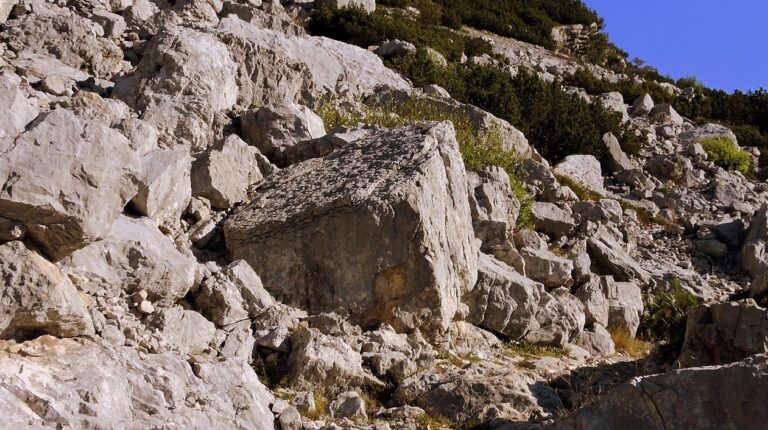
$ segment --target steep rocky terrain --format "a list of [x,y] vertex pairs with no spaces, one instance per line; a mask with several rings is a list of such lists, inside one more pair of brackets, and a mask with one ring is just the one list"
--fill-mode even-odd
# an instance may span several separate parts
[[[3,0],[0,11],[0,427],[11,429],[414,429],[459,428],[508,429],[758,429],[764,427],[768,347],[768,188],[760,176],[760,150],[737,147],[734,132],[721,125],[694,122],[647,95],[628,101],[618,92],[592,96],[578,87],[563,90],[611,110],[642,142],[633,153],[611,132],[594,144],[601,153],[573,153],[550,164],[517,127],[430,84],[421,89],[389,67],[391,59],[417,54],[408,41],[383,41],[369,50],[305,32],[314,8],[329,6],[377,8],[373,0],[279,2],[266,0]],[[493,53],[462,59],[516,74],[526,70],[555,83],[581,70],[615,83],[628,76],[544,48],[469,28],[466,34],[490,40]],[[710,145],[724,142],[747,163],[734,169]],[[448,62],[434,49],[431,62]]]

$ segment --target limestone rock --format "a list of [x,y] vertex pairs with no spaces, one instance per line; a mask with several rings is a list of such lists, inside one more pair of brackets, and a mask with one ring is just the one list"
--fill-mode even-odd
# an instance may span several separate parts
[[670,124],[674,126],[682,126],[685,121],[683,117],[679,115],[675,109],[669,104],[664,103],[655,105],[651,113],[651,116],[656,122],[661,123]]
[[570,214],[553,203],[539,202],[534,202],[531,206],[531,219],[536,230],[557,237],[569,234],[575,227],[575,222]]
[[247,112],[241,119],[245,139],[270,159],[274,159],[279,153],[301,141],[319,138],[326,134],[322,119],[308,108],[292,104],[265,106],[256,110]]
[[213,340],[216,329],[213,323],[209,321],[200,314],[194,311],[181,309],[180,307],[171,307],[163,310],[153,318],[153,323],[163,336],[169,347],[183,355],[191,355],[203,353],[210,345]]
[[746,235],[743,246],[739,255],[741,266],[753,277],[752,294],[755,295],[762,294],[768,287],[768,250],[765,245],[768,244],[768,209],[760,209],[753,217]]
[[607,150],[606,153],[606,159],[604,164],[607,172],[612,173],[620,172],[620,171],[632,169],[634,166],[630,159],[622,150],[618,140],[612,133],[606,133],[603,137],[603,142]]
[[594,156],[590,155],[571,155],[555,166],[554,170],[555,174],[564,176],[584,187],[599,194],[604,195],[605,191],[603,184],[603,179],[600,164]]
[[184,27],[166,27],[150,40],[135,74],[118,79],[114,92],[137,111],[143,112],[142,119],[156,127],[160,135],[160,141],[170,146],[182,143],[196,151],[203,150],[212,143],[215,114],[234,106],[238,96],[236,78],[237,66],[225,45],[209,34]]
[[609,318],[606,328],[612,331],[623,331],[634,337],[640,324],[640,317],[643,313],[644,305],[640,288],[632,282],[615,282],[612,277],[602,277],[601,281],[603,292],[609,304]]
[[637,263],[626,251],[624,245],[617,242],[607,230],[601,226],[598,230],[588,241],[588,250],[593,263],[593,269],[596,269],[596,273],[607,275],[613,275],[618,281],[628,281],[635,279],[644,284],[648,284],[651,280],[650,274]]
[[639,97],[634,101],[632,113],[636,116],[646,116],[651,113],[655,105],[654,101],[649,94],[645,94]]
[[751,303],[744,302],[740,303],[719,303],[702,305],[688,315],[684,346],[679,359],[680,367],[694,367],[726,364],[741,360],[751,355],[768,352],[768,311]]
[[576,339],[584,329],[585,323],[585,317],[582,304],[579,300],[569,293],[567,288],[558,288],[548,293],[543,293],[536,314],[536,319],[538,327],[534,327],[524,338],[531,342],[558,346],[562,346]]
[[686,146],[701,142],[701,141],[713,138],[725,138],[734,142],[737,142],[736,135],[727,127],[717,124],[708,123],[694,128],[687,132],[681,133],[679,137],[682,145]]
[[608,326],[610,306],[608,299],[606,298],[601,278],[592,274],[586,282],[585,282],[576,290],[575,295],[583,303],[587,324],[598,324],[604,327]]
[[573,262],[569,259],[556,255],[547,248],[542,249],[522,248],[519,252],[525,263],[525,270],[526,276],[538,282],[540,282],[550,289],[555,288],[572,285],[573,281],[572,272],[574,268]]
[[762,428],[768,417],[768,412],[759,400],[768,394],[768,355],[760,354],[727,366],[694,368],[634,379],[619,387],[595,402],[576,411],[560,422],[544,428],[556,430],[616,429],[635,430],[658,428],[684,428],[711,429],[721,427],[723,423],[734,429]]
[[288,361],[288,366],[290,370],[289,382],[294,389],[310,389],[314,387],[331,387],[335,386],[350,387],[370,386],[379,387],[384,385],[371,375],[364,371],[362,357],[348,345],[339,339],[325,335],[315,329],[301,328],[291,336],[292,349]]
[[[16,137],[24,131],[26,126],[38,115],[38,110],[27,98],[21,89],[21,80],[17,75],[5,72],[0,75],[0,99],[4,101],[0,106],[0,152],[4,152],[10,148]],[[4,7],[0,4],[0,8]]]
[[658,155],[653,157],[646,161],[645,168],[650,174],[663,181],[671,181],[680,186],[691,186],[695,184],[695,180],[693,177],[693,167],[691,161],[687,158],[680,154],[672,154],[670,155]]
[[[123,428],[127,423],[136,428],[232,428],[235,422],[245,427],[260,430],[274,429],[274,417],[268,407],[275,400],[246,361],[232,359],[191,364],[175,353],[141,354],[129,347],[106,347],[88,340],[57,339],[45,336],[20,345],[25,354],[13,353],[5,346],[0,353],[0,376],[4,389],[0,391],[0,407],[3,411],[4,425],[16,428],[67,426],[73,428]],[[38,415],[30,404],[45,412]]]
[[[23,222],[28,230],[28,235],[53,259],[58,260],[87,245],[106,236],[114,220],[118,217],[126,203],[136,192],[136,177],[140,169],[139,158],[131,148],[127,139],[117,132],[98,123],[85,123],[68,110],[58,109],[42,116],[16,140],[15,145],[0,158],[0,182],[6,184],[0,194],[0,216]],[[50,159],[55,153],[55,160]]]
[[114,224],[111,232],[104,240],[94,243],[76,252],[62,262],[66,271],[82,279],[80,287],[91,292],[102,290],[110,291],[117,288],[122,288],[130,292],[144,290],[148,291],[150,299],[163,299],[174,301],[184,296],[194,283],[196,266],[195,260],[180,253],[169,238],[163,235],[151,221],[120,216]]
[[95,333],[91,318],[76,289],[67,277],[54,265],[35,252],[26,248],[22,242],[15,241],[0,245],[0,339],[5,339],[34,337],[45,334],[61,337],[71,337]]
[[99,24],[78,15],[70,10],[53,6],[49,8],[50,13],[30,13],[9,22],[5,36],[15,51],[24,51],[53,57],[75,69],[88,70],[98,78],[109,79],[122,69],[123,52],[112,40],[104,38],[104,30]]
[[478,265],[478,280],[474,289],[463,298],[463,302],[469,306],[467,321],[471,323],[503,335],[511,340],[519,340],[526,334],[535,323],[535,314],[538,306],[540,294],[538,284],[524,277],[503,263],[485,254],[480,254]]
[[133,198],[132,202],[139,213],[161,224],[165,222],[178,220],[187,207],[191,198],[191,182],[190,178],[191,158],[185,150],[180,149],[174,150],[156,150],[145,155],[142,159],[142,172],[139,178],[138,194]]
[[415,54],[417,52],[417,48],[411,43],[395,39],[396,40],[388,40],[381,44],[374,52],[378,55],[385,58],[390,58],[401,57]]
[[248,145],[236,135],[231,135],[220,143],[215,145],[194,161],[192,168],[192,191],[195,196],[204,197],[208,199],[213,207],[220,209],[227,209],[246,200],[248,187],[261,181],[264,176],[259,165],[268,162],[256,148]]
[[477,253],[474,243],[464,170],[451,124],[414,125],[373,133],[369,137],[341,148],[322,160],[309,160],[276,173],[255,192],[255,200],[224,223],[227,247],[232,257],[246,260],[260,276],[266,288],[281,302],[302,307],[312,313],[346,310],[354,322],[364,326],[388,322],[400,328],[426,326],[445,330],[458,308],[460,297],[475,285]]
[[475,236],[482,241],[482,251],[496,255],[503,254],[513,248],[513,231],[520,208],[520,203],[515,196],[509,184],[509,178],[506,172],[501,168],[493,167],[478,173],[468,172],[470,206]]
[[600,101],[604,107],[618,113],[622,115],[622,120],[625,122],[629,120],[629,116],[627,111],[627,107],[624,102],[624,99],[621,93],[617,92],[610,92],[608,93],[602,94],[598,97]]
[[605,328],[605,327],[599,324],[595,324],[590,328],[592,329],[583,331],[576,340],[576,344],[586,350],[594,356],[602,356],[607,357],[613,355],[615,352],[615,346],[610,334]]
[[349,391],[340,394],[333,399],[329,406],[330,415],[334,418],[338,418],[358,419],[367,420],[366,404],[362,397],[356,391]]

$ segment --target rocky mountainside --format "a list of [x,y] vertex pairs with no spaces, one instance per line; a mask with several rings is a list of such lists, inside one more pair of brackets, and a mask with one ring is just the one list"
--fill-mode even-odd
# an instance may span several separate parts
[[[768,418],[762,400],[768,393],[768,186],[760,177],[760,150],[738,146],[735,133],[723,125],[694,122],[648,95],[629,101],[617,92],[592,96],[579,87],[552,87],[607,110],[641,142],[635,151],[608,129],[593,145],[599,152],[566,154],[550,163],[520,128],[433,85],[418,87],[389,66],[420,52],[407,40],[383,40],[368,49],[306,32],[316,8],[357,7],[374,12],[374,0],[293,1],[243,0],[1,0],[0,15],[0,425],[8,429],[538,429],[761,429]],[[459,60],[512,75],[524,73],[555,84],[579,71],[616,83],[628,76],[538,46],[469,28],[455,37],[480,37],[492,50]],[[440,51],[428,51],[433,66],[452,67]],[[573,38],[583,49],[586,37],[561,31],[564,44]],[[671,93],[684,92],[667,83],[661,86]],[[522,112],[524,121],[541,112]]]

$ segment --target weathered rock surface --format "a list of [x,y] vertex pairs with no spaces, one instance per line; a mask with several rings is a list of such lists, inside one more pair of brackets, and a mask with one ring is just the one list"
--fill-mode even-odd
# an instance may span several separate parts
[[768,279],[765,278],[768,273],[768,249],[765,248],[768,241],[768,209],[762,209],[757,213],[753,217],[740,254],[740,260],[742,267],[753,277],[752,294],[757,295],[764,293],[768,287]]
[[679,360],[681,367],[694,367],[726,364],[741,360],[753,354],[765,353],[768,349],[768,311],[751,303],[720,303],[700,306],[689,314],[684,345]]
[[17,75],[5,72],[0,75],[0,98],[4,101],[0,107],[0,152],[5,152],[12,144],[15,139],[38,114],[38,110],[26,97],[21,88],[21,80]]
[[561,175],[586,188],[599,194],[604,195],[605,191],[600,163],[593,155],[571,155],[555,166],[554,171],[556,175]]
[[207,198],[213,207],[220,209],[227,209],[246,200],[248,187],[261,181],[267,172],[262,172],[260,167],[268,162],[256,148],[248,145],[236,135],[231,135],[220,143],[216,144],[194,161],[192,168],[191,186],[193,195]]
[[110,233],[104,240],[96,242],[76,252],[62,262],[66,271],[72,275],[81,289],[92,293],[102,290],[110,291],[116,288],[121,288],[130,292],[142,290],[147,291],[152,299],[165,299],[173,301],[184,296],[194,283],[196,266],[195,260],[180,253],[169,238],[163,235],[151,221],[120,216],[114,224]]
[[191,182],[190,178],[191,158],[185,150],[181,149],[174,150],[158,150],[148,153],[142,159],[142,172],[139,177],[138,192],[131,202],[137,211],[160,224],[165,222],[178,220],[187,207],[191,197]]
[[636,379],[613,390],[610,394],[574,413],[562,421],[546,428],[569,430],[583,430],[601,428],[610,429],[619,428],[628,430],[686,428],[708,429],[725,428],[742,429],[761,428],[768,419],[768,412],[759,400],[768,394],[768,356],[761,354],[727,366],[694,368]]
[[[473,287],[476,279],[477,251],[474,245],[464,168],[459,154],[452,126],[443,124],[415,125],[377,133],[341,148],[322,160],[310,160],[275,174],[257,190],[255,200],[227,221],[224,228],[231,257],[247,260],[262,279],[266,288],[280,301],[302,307],[314,313],[344,309],[364,326],[386,322],[401,328],[425,326],[445,329],[457,310],[461,296]],[[338,266],[339,258],[347,263]]]
[[[29,234],[47,255],[58,260],[87,245],[106,236],[128,200],[137,192],[137,176],[141,169],[138,155],[132,150],[127,139],[119,133],[99,123],[83,121],[69,110],[57,109],[40,117],[28,130],[16,139],[15,145],[0,158],[0,182],[5,184],[0,192],[0,216],[23,222]],[[50,159],[55,153],[55,163]]]
[[273,429],[274,418],[268,407],[275,400],[247,363],[239,360],[205,361],[192,364],[172,353],[143,354],[130,347],[111,348],[86,340],[61,340],[46,336],[15,346],[2,345],[0,352],[0,401],[5,425],[18,428],[28,427],[43,428],[53,423],[74,428],[157,428],[166,426],[185,428],[240,428],[233,423],[255,429]]
[[35,252],[26,248],[22,242],[14,241],[0,246],[0,339],[7,339],[35,337],[41,334],[48,334],[60,337],[72,337],[94,333],[93,323],[85,305],[71,281],[54,265]]
[[319,138],[326,134],[322,119],[308,108],[292,104],[265,106],[253,111],[248,111],[241,119],[245,139],[262,153],[271,159],[274,159],[285,150],[301,141]]
[[469,306],[469,313],[466,320],[472,323],[513,340],[519,340],[536,324],[535,318],[540,296],[540,286],[516,272],[505,264],[486,254],[480,254],[478,265],[478,280],[473,290],[463,297],[463,302]]

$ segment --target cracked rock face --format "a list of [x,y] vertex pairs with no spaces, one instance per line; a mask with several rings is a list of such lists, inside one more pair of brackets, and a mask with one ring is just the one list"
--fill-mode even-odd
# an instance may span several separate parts
[[451,125],[443,123],[411,126],[372,134],[336,151],[324,159],[304,162],[276,174],[257,189],[255,199],[225,223],[227,246],[232,257],[247,260],[261,277],[265,286],[279,301],[308,309],[312,313],[342,309],[364,326],[389,323],[400,329],[423,327],[446,329],[457,310],[461,296],[473,286],[476,278],[477,256],[468,201],[465,173]]

